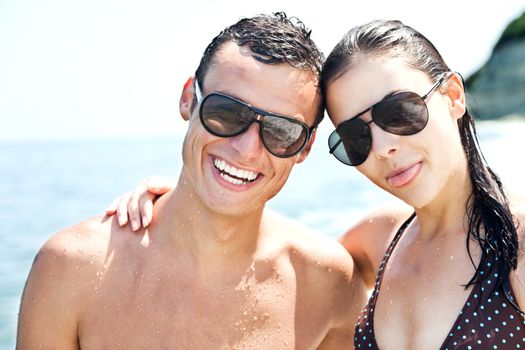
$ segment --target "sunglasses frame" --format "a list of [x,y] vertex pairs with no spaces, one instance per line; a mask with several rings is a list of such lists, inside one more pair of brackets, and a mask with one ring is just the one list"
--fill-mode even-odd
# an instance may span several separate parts
[[[259,123],[259,136],[266,150],[275,157],[282,158],[290,158],[301,152],[306,146],[313,134],[314,126],[311,130],[307,124],[293,118],[280,115],[263,110],[232,96],[219,92],[213,92],[208,94],[203,97],[197,79],[195,82],[195,93],[197,101],[200,104],[199,109],[199,117],[202,125],[209,133],[215,136],[224,138],[235,137],[247,131],[253,123]],[[251,110],[255,113],[254,118],[245,126],[235,133],[226,135],[220,134],[208,127],[204,119],[203,110],[206,100],[213,96],[218,96],[225,98]],[[306,136],[303,143],[299,149],[290,154],[277,154],[268,147],[263,136],[263,129],[265,128],[264,119],[268,116],[283,119],[300,126],[305,130]]]
[[[368,157],[362,161],[354,164],[350,164],[337,157],[334,153],[337,148],[343,142],[338,132],[342,127],[350,122],[355,119],[363,115],[369,111],[372,111],[375,107],[384,102],[386,96],[376,103],[352,117],[344,121],[340,124],[337,127],[331,134],[328,140],[328,142],[333,134],[337,134],[339,138],[332,147],[329,141],[329,153],[334,155],[335,158],[344,164],[350,166],[358,166],[365,162]],[[427,112],[427,119],[424,125],[420,130],[410,134],[404,134],[398,136],[407,136],[416,134],[420,132],[425,128],[428,121],[428,107],[425,100],[427,99],[429,95],[433,93],[437,88],[441,86],[447,77],[451,76],[447,74],[445,74],[434,83],[429,92],[422,96],[414,92],[408,91],[402,91],[387,97],[391,97],[399,94],[410,93],[417,95],[423,103]],[[369,130],[369,124],[373,122],[384,131],[392,133],[386,130],[374,121],[374,116],[373,111],[371,114],[371,120],[367,122],[363,121]],[[347,153],[347,158],[350,159],[350,158]],[[372,137],[370,133],[370,140]],[[370,150],[369,148],[368,153],[369,155]]]

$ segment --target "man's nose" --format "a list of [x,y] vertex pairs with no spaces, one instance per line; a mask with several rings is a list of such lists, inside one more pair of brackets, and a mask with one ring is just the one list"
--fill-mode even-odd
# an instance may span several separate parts
[[234,137],[230,138],[230,144],[232,148],[244,158],[251,159],[260,157],[263,146],[262,141],[260,137],[260,125],[257,123],[253,123],[246,131]]

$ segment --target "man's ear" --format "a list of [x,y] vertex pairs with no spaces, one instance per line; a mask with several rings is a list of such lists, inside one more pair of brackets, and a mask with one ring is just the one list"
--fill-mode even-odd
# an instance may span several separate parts
[[440,92],[448,97],[449,101],[449,108],[451,115],[454,119],[460,119],[464,115],[466,110],[466,106],[465,93],[462,78],[456,73],[452,74],[440,88]]
[[195,95],[194,85],[195,81],[195,77],[189,77],[185,84],[184,84],[182,92],[180,97],[179,106],[180,113],[184,120],[188,121],[191,117],[193,104]]
[[304,161],[310,152],[316,136],[317,130],[317,128],[315,128],[310,139],[305,147],[299,155],[296,161],[297,165],[298,164]]

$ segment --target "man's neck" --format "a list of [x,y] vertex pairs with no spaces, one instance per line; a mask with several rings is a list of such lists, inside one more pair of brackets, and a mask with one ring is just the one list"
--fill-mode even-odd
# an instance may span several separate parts
[[181,179],[174,190],[161,197],[155,205],[156,224],[155,229],[156,233],[165,237],[172,243],[176,252],[182,251],[195,257],[199,265],[207,266],[210,261],[215,264],[226,263],[245,257],[251,257],[255,251],[262,235],[261,222],[264,207],[257,208],[252,211],[237,215],[227,215],[220,213],[205,205],[194,189],[192,183]]

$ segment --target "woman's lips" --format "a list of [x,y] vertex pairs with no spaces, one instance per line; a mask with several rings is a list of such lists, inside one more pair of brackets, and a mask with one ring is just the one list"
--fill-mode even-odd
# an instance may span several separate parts
[[387,181],[390,186],[395,187],[401,187],[407,184],[413,180],[419,172],[423,163],[419,162],[407,168],[397,171],[393,172],[390,176],[387,177]]

